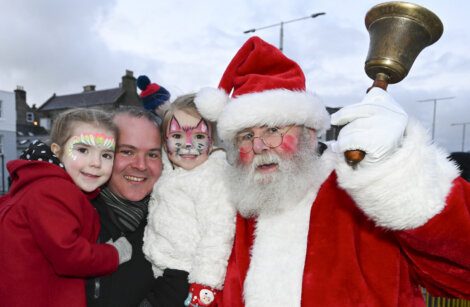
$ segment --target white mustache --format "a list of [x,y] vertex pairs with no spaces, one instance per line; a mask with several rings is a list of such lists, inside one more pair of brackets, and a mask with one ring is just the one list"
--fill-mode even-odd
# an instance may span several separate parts
[[253,158],[252,166],[254,169],[261,165],[274,164],[280,164],[281,160],[276,154],[268,153],[260,155],[255,155],[254,160]]

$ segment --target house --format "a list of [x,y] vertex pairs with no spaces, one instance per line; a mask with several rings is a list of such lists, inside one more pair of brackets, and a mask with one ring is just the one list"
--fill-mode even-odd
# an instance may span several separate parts
[[0,177],[0,194],[4,194],[8,189],[8,172],[6,168],[6,163],[10,160],[17,158],[16,145],[16,118],[15,97],[15,93],[0,90]]
[[83,87],[83,91],[79,93],[60,95],[53,94],[43,105],[38,108],[39,120],[39,124],[49,130],[50,130],[55,117],[61,112],[69,109],[79,107],[86,108],[95,107],[107,110],[112,110],[124,105],[134,105],[139,106],[141,105],[136,87],[136,81],[132,71],[126,70],[121,82],[118,87],[109,89],[100,90],[96,90],[95,85],[87,85]]
[[16,154],[15,158],[19,157],[21,154],[33,141],[38,139],[43,141],[47,141],[48,135],[48,131],[43,127],[39,125],[37,108],[35,106],[31,107],[27,104],[26,96],[26,92],[23,87],[17,85],[17,89],[14,91],[16,110]]

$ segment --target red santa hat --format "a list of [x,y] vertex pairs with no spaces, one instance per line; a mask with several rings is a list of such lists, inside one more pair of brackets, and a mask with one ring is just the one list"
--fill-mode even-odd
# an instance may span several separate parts
[[305,90],[305,77],[299,65],[284,55],[280,50],[257,37],[251,37],[240,49],[229,64],[222,77],[219,85],[219,89],[209,88],[202,89],[196,96],[195,102],[200,113],[205,118],[212,121],[217,121],[218,134],[222,140],[231,141],[237,132],[246,128],[265,125],[274,126],[281,126],[293,124],[302,125],[317,130],[318,135],[329,128],[329,115],[319,98]]

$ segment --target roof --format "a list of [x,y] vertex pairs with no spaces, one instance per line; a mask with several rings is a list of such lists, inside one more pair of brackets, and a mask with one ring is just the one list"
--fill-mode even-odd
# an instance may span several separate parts
[[45,102],[38,110],[41,111],[48,111],[53,110],[66,109],[76,107],[91,107],[105,105],[109,104],[113,104],[117,101],[119,97],[124,94],[124,89],[120,88],[113,88],[113,89],[90,91],[74,94],[60,96],[54,95]]
[[48,134],[47,130],[44,128],[45,127],[26,124],[17,124],[16,127],[17,131],[17,136],[31,136],[46,135]]

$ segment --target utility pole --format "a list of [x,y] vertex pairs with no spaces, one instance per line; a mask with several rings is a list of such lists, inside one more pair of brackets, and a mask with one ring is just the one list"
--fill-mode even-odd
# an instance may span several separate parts
[[278,23],[263,27],[250,29],[243,32],[245,34],[252,33],[256,31],[265,29],[277,26],[280,26],[280,39],[279,48],[282,53],[283,49],[284,30],[284,24],[286,24],[302,20],[311,18],[315,18],[319,16],[327,14],[325,12],[321,12],[319,13],[315,13],[308,16],[283,22]]
[[451,126],[457,126],[461,125],[463,127],[462,132],[462,146],[461,151],[464,152],[465,146],[465,139],[466,125],[469,125],[470,123],[470,122],[467,122],[463,123],[452,123]]
[[432,129],[432,140],[434,141],[435,134],[435,130],[436,112],[436,106],[438,101],[445,100],[453,99],[456,97],[445,97],[441,98],[433,98],[422,100],[418,100],[418,102],[430,102],[430,101],[434,102],[433,114]]

